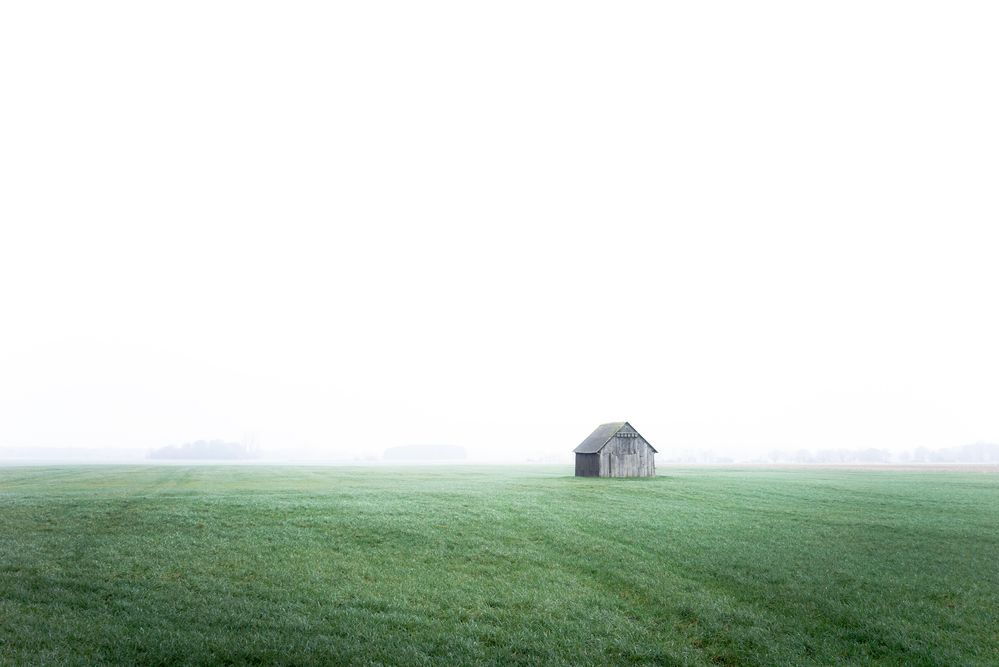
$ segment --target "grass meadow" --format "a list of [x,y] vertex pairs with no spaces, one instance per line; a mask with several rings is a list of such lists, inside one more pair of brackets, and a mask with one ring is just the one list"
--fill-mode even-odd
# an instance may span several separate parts
[[832,665],[999,665],[999,475],[980,472],[813,469],[662,469],[655,479],[574,478],[569,467],[424,467],[392,468],[219,466],[0,467],[0,665],[215,664]]

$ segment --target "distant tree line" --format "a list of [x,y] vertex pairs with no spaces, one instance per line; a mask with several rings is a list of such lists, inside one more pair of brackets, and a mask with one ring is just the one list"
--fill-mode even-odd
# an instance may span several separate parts
[[387,460],[411,461],[420,460],[457,460],[466,458],[466,451],[463,447],[448,445],[405,445],[389,448],[384,451],[383,458]]
[[243,443],[229,442],[218,440],[200,440],[178,445],[172,445],[153,450],[149,454],[149,458],[154,459],[212,460],[243,460],[256,458],[258,454],[255,448]]
[[931,450],[921,447],[915,449],[911,454],[907,452],[902,453],[908,458],[902,460],[914,462],[963,463],[999,463],[999,444],[980,442],[956,447]]
[[658,460],[662,463],[723,464],[740,463],[844,464],[935,463],[999,464],[999,444],[980,442],[961,446],[937,449],[919,448],[894,453],[886,449],[874,448],[849,449],[843,448],[831,448],[816,450],[805,449],[787,450],[775,449],[762,456],[751,458],[734,458],[730,456],[715,455],[711,450],[695,450],[664,452]]
[[894,454],[887,450],[874,448],[858,449],[826,449],[815,451],[801,449],[791,452],[777,450],[770,452],[767,458],[770,462],[807,463],[859,463],[864,464],[887,463],[999,463],[999,444],[989,443],[976,443],[949,448],[931,449],[920,447],[911,451],[907,450]]
[[888,463],[892,461],[891,451],[874,448],[866,448],[864,449],[826,449],[815,451],[801,449],[790,452],[776,450],[770,451],[767,457],[769,462],[780,463],[811,463],[834,464],[862,463],[863,464]]

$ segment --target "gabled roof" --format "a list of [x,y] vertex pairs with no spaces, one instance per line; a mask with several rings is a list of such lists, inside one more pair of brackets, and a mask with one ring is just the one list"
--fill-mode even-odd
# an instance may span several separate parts
[[[603,424],[599,426],[578,446],[574,450],[575,453],[581,453],[590,454],[599,452],[619,431],[626,427],[641,437],[634,428],[627,422],[613,422]],[[653,452],[659,453],[643,437],[641,438],[652,448]]]

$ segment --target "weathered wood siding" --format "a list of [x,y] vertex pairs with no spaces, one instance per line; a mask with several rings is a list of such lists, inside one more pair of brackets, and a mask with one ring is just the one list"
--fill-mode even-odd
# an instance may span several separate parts
[[598,453],[588,454],[576,453],[575,476],[600,476],[600,456]]
[[632,429],[623,429],[599,451],[599,477],[638,477],[655,475],[654,452],[648,443]]

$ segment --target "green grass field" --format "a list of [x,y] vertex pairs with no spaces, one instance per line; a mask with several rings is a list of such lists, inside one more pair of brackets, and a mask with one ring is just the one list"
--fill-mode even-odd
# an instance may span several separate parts
[[401,468],[83,466],[0,469],[0,664],[526,664],[801,665],[806,664],[999,665],[999,474],[834,470],[662,469],[658,478],[626,480],[573,478],[569,467],[435,467]]

